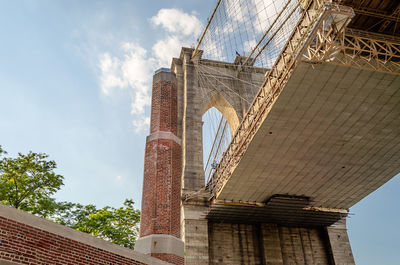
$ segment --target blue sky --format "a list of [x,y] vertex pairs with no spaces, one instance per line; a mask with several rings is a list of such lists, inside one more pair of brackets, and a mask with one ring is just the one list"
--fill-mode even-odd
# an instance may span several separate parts
[[[170,67],[170,57],[179,55],[181,45],[192,46],[216,4],[216,0],[148,1],[102,1],[98,0],[74,1],[49,0],[25,1],[0,0],[0,145],[12,155],[30,150],[49,154],[58,164],[57,172],[65,177],[65,185],[57,195],[57,199],[89,204],[119,206],[127,198],[132,198],[140,209],[145,137],[148,132],[149,99],[152,72],[162,66]],[[400,181],[398,176],[351,209],[352,215],[348,222],[351,244],[358,264],[398,264],[400,212],[398,206],[400,202]]]

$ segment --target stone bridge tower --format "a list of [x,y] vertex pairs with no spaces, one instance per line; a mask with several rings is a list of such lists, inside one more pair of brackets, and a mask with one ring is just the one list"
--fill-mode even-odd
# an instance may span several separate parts
[[[208,233],[208,223],[205,215],[208,205],[209,194],[205,190],[205,179],[203,166],[202,117],[207,110],[213,107],[217,108],[228,122],[233,134],[264,78],[265,69],[251,67],[240,73],[240,79],[248,82],[240,81],[237,77],[237,67],[242,57],[237,57],[234,64],[201,59],[201,51],[192,59],[194,49],[182,48],[180,57],[173,59],[171,69],[162,68],[157,71],[153,78],[150,134],[147,138],[146,143],[140,237],[134,249],[176,264],[209,264]],[[201,76],[207,75],[211,77],[206,84],[200,80]]]
[[140,237],[137,242],[136,250],[175,264],[272,264],[276,265],[297,264],[354,264],[346,230],[345,223],[341,222],[327,229],[308,227],[287,227],[276,224],[248,224],[245,219],[242,223],[233,222],[214,222],[206,218],[210,195],[205,188],[205,176],[203,166],[203,153],[202,116],[211,107],[217,108],[228,122],[233,135],[264,79],[266,69],[249,66],[243,67],[239,75],[237,70],[243,58],[238,56],[234,63],[228,63],[203,59],[201,50],[193,57],[194,49],[182,48],[180,58],[174,58],[170,69],[160,69],[154,75],[153,82],[150,134],[146,141],[146,147]]

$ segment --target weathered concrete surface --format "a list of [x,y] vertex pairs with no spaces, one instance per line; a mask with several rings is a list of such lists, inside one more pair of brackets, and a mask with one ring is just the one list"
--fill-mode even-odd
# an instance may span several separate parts
[[336,265],[343,264],[350,265],[355,264],[354,259],[351,248],[347,232],[345,219],[331,226],[326,228],[331,254],[331,258],[332,264]]
[[142,253],[148,254],[155,253],[168,253],[173,254],[180,257],[184,257],[184,244],[182,240],[173,236],[165,234],[154,234],[139,238],[136,242],[135,247],[135,251]]
[[276,194],[284,194],[309,197],[312,201],[311,206],[330,208],[348,209],[369,194],[385,183],[400,171],[400,76],[328,64],[313,65],[299,62],[280,95],[232,174],[216,199],[249,202],[264,202]]
[[185,242],[185,265],[204,265],[209,264],[209,249],[208,245],[209,241],[208,232],[208,220],[204,218],[209,205],[208,198],[208,192],[203,191],[193,194],[193,192],[187,192],[183,191],[182,216],[182,221],[181,225],[183,233],[182,236]]
[[349,265],[354,264],[354,261],[349,243],[345,226],[338,227],[318,228],[290,227],[281,226],[274,224],[256,224],[254,225],[246,224],[213,223],[209,222],[209,238],[210,260],[209,264],[249,264],[280,265],[304,264],[311,265]]
[[250,68],[239,77],[247,82],[238,81],[236,70],[238,65],[230,63],[206,60],[201,59],[201,53],[196,56],[196,58],[192,58],[193,49],[182,48],[180,57],[173,59],[172,63],[171,70],[176,76],[178,87],[178,124],[179,128],[178,137],[182,138],[182,165],[183,189],[196,191],[204,187],[205,182],[204,177],[202,148],[203,148],[202,138],[202,116],[209,108],[214,107],[218,109],[224,116],[227,120],[232,130],[235,130],[252,100],[256,92],[264,79],[265,69],[259,68]]
[[[178,89],[178,135],[182,140],[182,207],[181,236],[185,244],[185,264],[209,264],[208,233],[208,222],[205,218],[205,214],[208,208],[208,192],[204,192],[205,180],[203,165],[203,157],[202,116],[210,107],[215,107],[224,115],[233,131],[237,128],[239,123],[253,98],[261,83],[264,79],[265,69],[255,68],[243,72],[240,77],[248,82],[237,81],[236,74],[237,65],[228,63],[205,60],[201,60],[201,52],[196,58],[192,58],[193,49],[182,48],[180,57],[173,59],[171,69],[176,77]],[[192,198],[186,200],[186,195]],[[256,85],[248,85],[254,83]]]
[[[345,228],[322,228],[289,227],[275,224],[235,224],[211,222],[205,218],[209,205],[209,196],[204,189],[204,179],[202,145],[202,116],[210,107],[216,107],[228,121],[233,132],[237,127],[237,122],[241,120],[255,94],[256,87],[249,85],[251,82],[259,84],[264,80],[265,69],[249,68],[250,70],[242,72],[240,78],[248,81],[242,82],[236,79],[236,65],[220,62],[201,60],[201,54],[196,58],[192,58],[192,49],[183,48],[180,57],[173,60],[171,70],[175,74],[178,88],[178,135],[182,140],[182,176],[181,237],[185,244],[185,264],[258,264],[275,265],[298,264],[354,264],[351,253]],[[241,180],[247,182],[244,186],[257,184],[249,178],[248,174],[252,172],[241,171],[243,175]],[[251,195],[252,189],[244,191],[236,185],[233,194],[242,194]],[[332,237],[333,233],[339,233],[344,237],[340,244]],[[266,152],[275,147],[272,142],[271,148],[262,147]],[[252,187],[253,191],[264,186],[258,187]],[[261,161],[257,162],[262,165]]]

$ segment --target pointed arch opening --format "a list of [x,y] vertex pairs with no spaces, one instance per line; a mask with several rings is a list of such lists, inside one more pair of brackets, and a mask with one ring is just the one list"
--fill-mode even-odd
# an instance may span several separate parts
[[231,130],[231,132],[232,136],[239,126],[239,120],[235,110],[232,106],[224,97],[219,94],[216,94],[210,99],[208,103],[205,107],[203,111],[203,117],[205,116],[204,115],[209,109],[213,107],[217,109],[227,121],[229,125]]
[[231,141],[233,133],[235,132],[239,125],[239,120],[235,111],[228,101],[220,95],[218,94],[213,96],[204,108],[202,119],[203,124],[202,128],[203,144],[203,163],[206,183],[211,178],[223,155]]

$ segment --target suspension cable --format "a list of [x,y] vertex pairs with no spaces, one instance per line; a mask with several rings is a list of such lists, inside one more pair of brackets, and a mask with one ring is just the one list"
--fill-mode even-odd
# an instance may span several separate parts
[[197,55],[198,49],[200,45],[201,44],[205,34],[207,31],[216,12],[219,5],[221,1],[222,0],[218,0],[217,4],[207,24],[205,30],[204,30],[200,39],[198,43],[193,52],[192,57],[193,58]]
[[[261,39],[260,40],[253,49],[249,55],[243,63],[243,65],[247,65],[246,64],[251,57],[267,35],[271,30],[275,24],[279,19],[283,13],[283,11],[287,8],[291,1],[292,0],[289,0],[282,9],[277,16],[273,22],[265,32]],[[256,58],[259,56],[260,52],[259,52],[257,56],[254,58]],[[240,65],[238,71],[242,70],[241,69]],[[253,63],[256,60],[252,60]],[[265,47],[266,46],[262,47],[265,48]],[[283,22],[282,24],[284,24]],[[279,31],[278,29],[277,31]],[[271,37],[270,39],[272,39]]]

